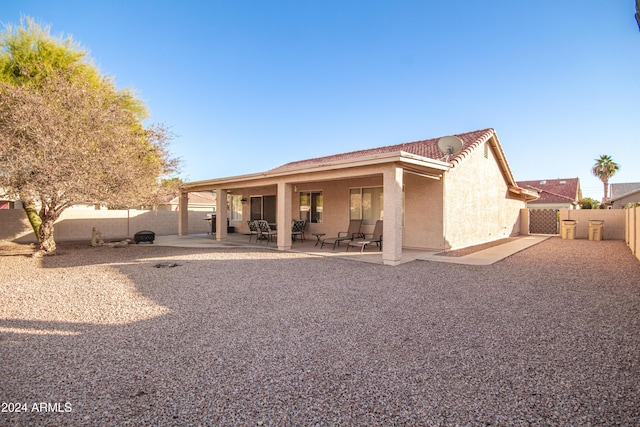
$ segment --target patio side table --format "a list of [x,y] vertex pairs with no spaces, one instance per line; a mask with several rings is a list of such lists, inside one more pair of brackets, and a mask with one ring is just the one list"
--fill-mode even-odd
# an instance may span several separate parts
[[325,235],[327,233],[312,233],[313,236],[316,236],[317,241],[316,242],[314,246],[316,246],[321,243],[321,237]]

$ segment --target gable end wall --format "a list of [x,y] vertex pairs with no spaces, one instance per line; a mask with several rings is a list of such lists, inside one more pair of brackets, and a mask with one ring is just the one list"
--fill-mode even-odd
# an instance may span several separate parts
[[467,158],[465,162],[445,174],[444,206],[445,216],[445,238],[450,249],[454,249],[491,241],[519,234],[520,226],[520,209],[527,207],[524,200],[508,191],[508,186],[500,169],[494,151],[489,149],[486,159],[484,147],[479,147]]

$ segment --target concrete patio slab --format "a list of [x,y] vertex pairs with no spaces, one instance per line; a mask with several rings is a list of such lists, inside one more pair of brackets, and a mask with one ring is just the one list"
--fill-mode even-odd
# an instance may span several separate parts
[[[442,251],[428,251],[409,249],[404,249],[400,264],[418,260],[449,263],[475,265],[489,265],[546,240],[551,236],[534,235],[525,237],[461,257],[445,256],[436,255]],[[248,236],[241,234],[229,234],[227,240],[221,241],[216,240],[215,235],[196,234],[184,236],[173,235],[165,236],[157,236],[154,244],[161,246],[198,248],[261,248],[273,250],[278,250],[275,243],[264,243],[248,242]],[[309,255],[327,257],[338,257],[363,262],[382,264],[382,254],[375,246],[361,254],[358,250],[347,252],[345,246],[338,247],[335,251],[327,248],[323,249],[315,245],[315,240],[308,239],[303,242],[294,242],[288,251],[305,253]]]

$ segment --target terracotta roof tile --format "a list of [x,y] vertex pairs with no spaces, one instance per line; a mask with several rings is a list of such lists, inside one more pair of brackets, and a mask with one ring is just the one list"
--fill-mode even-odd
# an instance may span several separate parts
[[[437,148],[437,143],[440,138],[398,144],[344,153],[303,160],[291,162],[272,169],[271,171],[279,171],[293,168],[318,166],[322,164],[346,160],[356,160],[379,154],[384,154],[402,151],[415,155],[435,160],[444,160],[444,154]],[[476,148],[495,134],[494,130],[492,128],[454,135],[462,140],[463,144],[462,150],[458,153],[451,156],[449,160],[454,166],[458,164]]]

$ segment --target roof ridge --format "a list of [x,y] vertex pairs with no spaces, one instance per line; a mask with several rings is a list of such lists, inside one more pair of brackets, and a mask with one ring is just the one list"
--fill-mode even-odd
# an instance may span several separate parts
[[[388,153],[394,150],[403,151],[411,153],[411,148],[427,145],[434,145],[439,138],[434,138],[375,147],[322,156],[292,161],[270,169],[272,171],[288,167],[292,167],[298,164],[307,163],[312,163],[334,159],[357,157],[358,154]],[[488,128],[456,134],[454,136],[465,138],[470,135],[481,133],[479,137],[474,136],[474,141],[470,143],[465,149],[455,155],[450,161],[454,165],[460,163],[459,156],[466,157],[472,151],[492,136],[496,131],[492,128]],[[426,154],[422,156],[440,161],[442,159]]]
[[[473,132],[485,132],[478,139],[463,150],[454,158],[450,161],[454,166],[461,163],[462,160],[470,155],[473,151],[492,137],[495,133],[495,129],[491,128],[479,130]],[[463,133],[458,135],[464,135]]]

